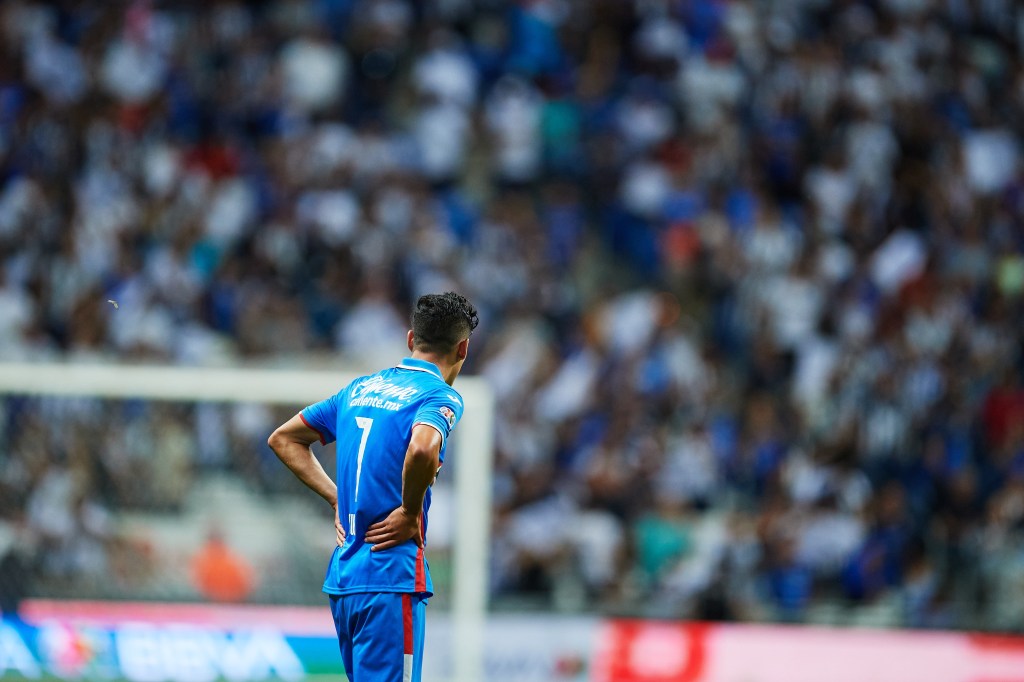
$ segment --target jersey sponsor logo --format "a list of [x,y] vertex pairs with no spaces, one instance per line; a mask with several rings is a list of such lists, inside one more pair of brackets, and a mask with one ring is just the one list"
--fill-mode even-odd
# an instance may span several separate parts
[[375,407],[395,411],[401,409],[410,398],[420,391],[414,387],[397,385],[378,376],[373,376],[352,386],[349,407]]
[[448,423],[450,429],[454,427],[456,419],[456,415],[453,410],[446,406],[442,406],[439,411]]

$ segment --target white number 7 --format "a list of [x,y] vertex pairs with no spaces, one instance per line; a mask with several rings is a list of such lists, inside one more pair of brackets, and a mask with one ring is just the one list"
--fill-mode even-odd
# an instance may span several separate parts
[[[357,458],[357,466],[354,498],[354,502],[358,501],[359,486],[361,475],[361,470],[367,442],[373,423],[373,419],[365,417],[355,417],[357,426],[362,432]],[[355,514],[351,513],[349,516],[350,536],[355,537]]]

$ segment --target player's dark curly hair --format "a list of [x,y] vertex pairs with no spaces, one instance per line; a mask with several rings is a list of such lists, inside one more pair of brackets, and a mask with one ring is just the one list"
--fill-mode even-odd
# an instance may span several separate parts
[[443,294],[429,294],[420,297],[412,314],[412,326],[415,349],[426,352],[446,354],[451,353],[461,340],[468,338],[479,322],[477,310],[464,296],[453,292],[447,292]]

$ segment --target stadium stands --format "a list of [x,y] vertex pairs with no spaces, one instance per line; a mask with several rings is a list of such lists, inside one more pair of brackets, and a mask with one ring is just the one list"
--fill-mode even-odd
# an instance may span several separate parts
[[[292,0],[193,3],[21,2],[0,3],[0,354],[6,360],[114,358],[192,364],[249,362],[330,353],[367,363],[400,357],[409,302],[421,292],[458,288],[482,310],[469,370],[489,377],[498,398],[493,589],[497,603],[663,616],[1024,630],[1024,454],[1024,9],[1016,2],[652,0]],[[40,593],[56,582],[86,595],[125,553],[113,520],[138,512],[182,515],[193,477],[229,472],[263,496],[294,493],[262,442],[280,414],[198,407],[6,400],[0,418],[0,590]]]

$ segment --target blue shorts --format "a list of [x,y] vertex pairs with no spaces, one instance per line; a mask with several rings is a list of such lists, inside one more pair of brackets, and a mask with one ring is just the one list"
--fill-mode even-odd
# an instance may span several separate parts
[[338,635],[342,660],[350,682],[421,682],[426,599],[417,594],[399,593],[360,593],[338,596],[330,595],[330,606]]

